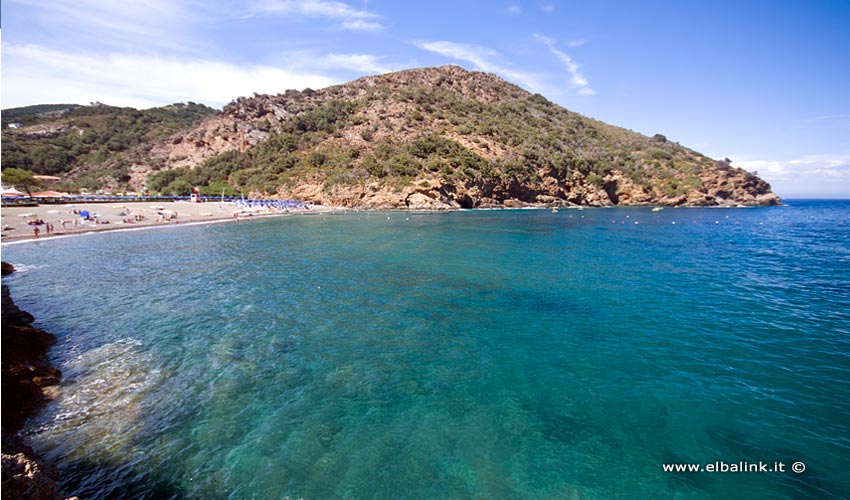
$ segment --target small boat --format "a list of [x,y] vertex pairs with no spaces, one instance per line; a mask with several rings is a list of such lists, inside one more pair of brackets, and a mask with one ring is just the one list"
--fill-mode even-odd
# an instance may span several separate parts
[[554,213],[558,213],[558,208],[556,207],[552,207],[551,212]]
[[664,210],[664,208],[662,207],[654,207],[652,210],[652,212],[658,212]]

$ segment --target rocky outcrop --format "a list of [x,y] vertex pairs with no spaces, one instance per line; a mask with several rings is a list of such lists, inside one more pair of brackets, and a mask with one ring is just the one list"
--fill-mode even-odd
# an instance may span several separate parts
[[672,206],[767,206],[780,204],[781,200],[764,181],[740,169],[735,169],[722,175],[708,170],[691,181],[699,185],[685,190],[666,192],[660,187],[637,184],[617,170],[613,171],[599,182],[592,183],[586,178],[577,174],[566,180],[541,172],[541,180],[534,182],[483,180],[455,183],[432,177],[419,178],[403,186],[393,186],[374,182],[364,185],[338,185],[329,190],[319,181],[304,182],[277,193],[283,197],[300,199],[311,203],[360,209],[375,209],[444,210],[466,208],[497,208],[587,206],[634,206],[649,205]]
[[[29,500],[56,500],[64,498],[60,493],[56,482],[57,474],[55,467],[41,458],[16,435],[26,421],[49,397],[50,389],[59,384],[62,373],[46,361],[47,350],[56,340],[54,336],[32,326],[33,316],[18,308],[10,296],[8,287],[2,284],[2,497]],[[11,273],[14,269],[4,262],[2,268],[3,276]]]
[[[58,475],[56,468],[51,464],[38,456],[31,448],[27,446],[15,435],[3,432],[2,441],[2,498],[25,500],[61,500],[66,498],[60,492],[56,479]],[[79,500],[76,496],[67,500]]]
[[12,300],[7,286],[2,284],[2,414],[2,426],[4,430],[15,432],[21,428],[24,422],[47,398],[47,389],[58,384],[62,373],[46,361],[46,355],[49,348],[56,340],[54,336],[31,325],[33,318],[30,314],[19,309]]
[[14,267],[10,264],[5,262],[1,262],[3,263],[0,263],[0,273],[3,277],[4,276],[11,274],[14,272]]

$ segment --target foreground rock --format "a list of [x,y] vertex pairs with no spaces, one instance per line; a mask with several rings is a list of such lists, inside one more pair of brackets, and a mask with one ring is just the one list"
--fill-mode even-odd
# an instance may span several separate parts
[[[48,398],[50,388],[59,384],[62,373],[46,361],[47,350],[56,340],[54,336],[31,325],[34,320],[31,314],[19,309],[12,300],[7,285],[2,285],[2,493],[3,499],[44,500],[63,499],[57,484],[57,472],[54,466],[41,458],[16,435],[23,425]],[[6,263],[2,263],[2,275],[13,273],[13,268]]]

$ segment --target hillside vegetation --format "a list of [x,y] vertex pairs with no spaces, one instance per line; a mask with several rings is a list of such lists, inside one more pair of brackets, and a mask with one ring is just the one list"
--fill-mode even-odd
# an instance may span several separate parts
[[767,183],[755,176],[730,166],[728,160],[716,161],[670,141],[660,134],[648,137],[576,114],[489,74],[449,66],[411,70],[360,79],[324,89],[239,98],[217,113],[198,104],[178,105],[141,111],[127,109],[79,107],[18,129],[3,129],[3,166],[19,166],[39,173],[66,174],[70,187],[146,187],[169,194],[186,194],[194,186],[209,194],[247,192],[262,196],[283,196],[312,202],[368,208],[431,208],[582,204],[587,205],[643,204],[689,205],[774,204],[779,202]]
[[[75,105],[40,105],[2,111],[2,166],[26,169],[36,174],[66,176],[70,179],[63,187],[74,190],[85,189],[94,190],[117,184],[126,184],[130,179],[127,171],[130,164],[146,162],[146,154],[155,142],[163,140],[179,130],[183,130],[216,113],[214,109],[195,103],[181,104],[143,110],[102,105],[81,106]],[[12,123],[19,124],[20,128],[9,128]]]

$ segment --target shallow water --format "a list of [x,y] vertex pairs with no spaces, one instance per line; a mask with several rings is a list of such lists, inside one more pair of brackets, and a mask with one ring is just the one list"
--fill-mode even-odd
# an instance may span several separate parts
[[[61,395],[27,430],[35,448],[59,462],[66,490],[85,498],[227,498],[231,499],[428,498],[847,498],[850,494],[850,284],[850,202],[792,201],[789,206],[751,209],[624,209],[488,211],[416,214],[397,212],[282,218],[175,230],[104,234],[4,246],[3,258],[24,270],[4,279],[17,303],[61,340],[52,353],[66,380]],[[664,473],[662,463],[805,462],[805,473]]]

